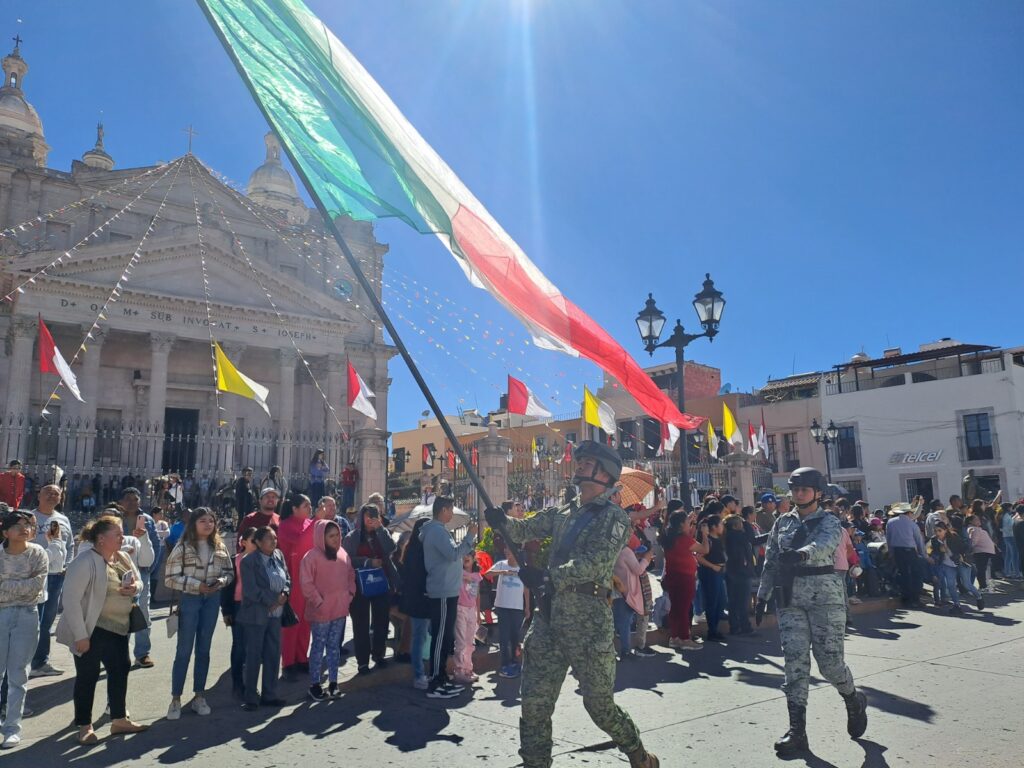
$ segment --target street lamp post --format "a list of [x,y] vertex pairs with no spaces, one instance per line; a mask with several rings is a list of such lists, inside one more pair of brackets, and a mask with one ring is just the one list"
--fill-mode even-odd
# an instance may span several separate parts
[[809,430],[816,443],[823,444],[825,450],[826,464],[828,483],[832,485],[831,464],[829,446],[833,444],[837,441],[839,430],[831,419],[827,427],[823,428],[818,422],[815,417]]
[[[677,404],[679,411],[683,412],[685,402],[684,349],[693,340],[707,336],[710,342],[717,333],[725,303],[722,293],[715,289],[708,272],[702,290],[696,294],[692,303],[704,332],[699,334],[687,334],[678,319],[670,337],[663,342],[658,342],[666,321],[663,313],[657,308],[653,295],[649,293],[645,306],[637,316],[636,322],[647,352],[653,356],[654,350],[663,347],[671,347],[675,350],[678,380],[677,393]],[[683,430],[680,448],[680,491],[685,509],[689,512],[692,507],[688,468],[688,441]]]

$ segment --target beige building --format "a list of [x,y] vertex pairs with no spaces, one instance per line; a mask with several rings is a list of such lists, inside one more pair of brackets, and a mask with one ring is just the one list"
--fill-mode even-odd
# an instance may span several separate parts
[[[363,484],[360,493],[384,489],[387,453],[388,360],[395,353],[364,313],[359,286],[318,215],[303,204],[272,135],[265,137],[265,159],[252,174],[244,196],[225,185],[190,153],[164,166],[119,169],[100,126],[96,143],[68,171],[47,167],[44,129],[23,88],[28,66],[18,47],[2,61],[5,78],[0,94],[0,229],[13,228],[1,242],[0,290],[14,299],[0,304],[0,407],[4,407],[0,443],[3,459],[20,457],[32,472],[57,463],[70,472],[143,475],[175,470],[222,480],[249,463],[259,475],[275,463],[301,485],[314,448],[326,448],[334,477],[349,456],[359,461]],[[41,314],[78,379],[84,404],[65,391],[39,416],[58,377],[38,372],[37,319]],[[269,417],[254,401],[215,391],[211,352],[211,335],[241,372],[269,389]],[[345,238],[379,292],[386,246],[377,242],[370,224],[338,219]],[[376,394],[376,422],[346,409],[346,357]]]

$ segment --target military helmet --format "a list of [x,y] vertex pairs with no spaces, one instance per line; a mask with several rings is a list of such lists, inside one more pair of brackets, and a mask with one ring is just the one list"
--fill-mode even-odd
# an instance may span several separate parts
[[617,482],[621,476],[622,466],[622,459],[614,449],[596,441],[588,440],[580,443],[574,448],[574,459],[577,463],[587,457],[593,457],[601,468],[611,476],[611,483]]
[[821,491],[826,491],[826,485],[825,478],[819,470],[813,467],[799,467],[791,473],[788,482],[789,488],[802,487],[811,488]]

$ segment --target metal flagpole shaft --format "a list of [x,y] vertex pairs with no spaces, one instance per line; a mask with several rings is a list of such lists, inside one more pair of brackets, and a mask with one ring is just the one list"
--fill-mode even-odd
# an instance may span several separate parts
[[476,488],[485,508],[494,506],[476,471],[469,463],[461,445],[396,329],[386,312],[372,285],[361,269],[357,259],[346,243],[335,222],[316,193],[309,179],[287,143],[279,133],[271,117],[257,96],[248,75],[206,5],[201,0],[198,4],[234,65],[258,107],[280,143],[353,272],[390,336],[456,453],[467,469],[467,474]]

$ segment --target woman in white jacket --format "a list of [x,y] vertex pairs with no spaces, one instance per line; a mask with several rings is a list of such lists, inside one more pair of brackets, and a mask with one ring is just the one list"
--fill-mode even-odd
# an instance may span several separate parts
[[92,725],[92,706],[101,667],[106,671],[112,735],[141,732],[148,727],[127,719],[126,696],[130,661],[128,652],[129,618],[134,599],[142,590],[141,576],[133,560],[121,551],[124,538],[119,517],[104,515],[89,523],[82,533],[83,544],[77,556],[68,566],[62,599],[63,613],[57,629],[57,640],[72,649],[76,670],[74,693],[75,722],[79,729],[78,741],[83,744],[93,744],[98,740]]

